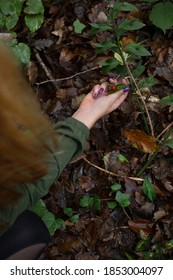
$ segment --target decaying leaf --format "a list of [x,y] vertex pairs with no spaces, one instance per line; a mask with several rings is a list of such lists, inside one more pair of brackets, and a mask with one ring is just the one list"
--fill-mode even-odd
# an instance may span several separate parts
[[155,137],[149,136],[143,131],[139,130],[126,130],[124,133],[126,137],[136,149],[143,151],[145,153],[152,153],[156,151],[157,149],[157,145]]

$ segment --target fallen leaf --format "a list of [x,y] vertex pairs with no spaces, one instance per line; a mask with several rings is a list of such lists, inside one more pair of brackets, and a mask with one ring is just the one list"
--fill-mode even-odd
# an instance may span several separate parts
[[153,137],[148,135],[144,132],[140,130],[126,130],[124,133],[126,137],[136,149],[143,151],[145,153],[152,153],[156,151],[157,149],[156,139]]

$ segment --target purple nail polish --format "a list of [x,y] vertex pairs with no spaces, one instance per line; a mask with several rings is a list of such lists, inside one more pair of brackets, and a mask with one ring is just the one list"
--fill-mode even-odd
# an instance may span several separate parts
[[101,87],[98,92],[98,94],[102,94],[104,92],[104,88],[102,87]]
[[95,100],[98,96],[98,94],[97,93],[93,93],[92,96]]
[[123,91],[125,93],[129,92],[130,90],[130,88],[126,87],[128,88],[124,88]]

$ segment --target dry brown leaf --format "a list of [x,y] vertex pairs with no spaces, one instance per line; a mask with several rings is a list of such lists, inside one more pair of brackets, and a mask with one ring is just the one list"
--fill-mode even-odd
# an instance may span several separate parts
[[144,132],[140,130],[126,130],[124,133],[126,137],[136,149],[143,151],[145,153],[152,153],[156,151],[157,149],[156,139],[154,137],[150,136],[149,136]]

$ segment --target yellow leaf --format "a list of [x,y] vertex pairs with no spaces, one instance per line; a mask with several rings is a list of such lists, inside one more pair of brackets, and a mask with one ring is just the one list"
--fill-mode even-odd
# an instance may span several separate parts
[[124,133],[126,137],[130,142],[133,146],[134,147],[139,150],[144,152],[145,153],[152,153],[156,151],[157,149],[157,145],[155,137],[149,136],[144,132],[140,130],[126,130]]

